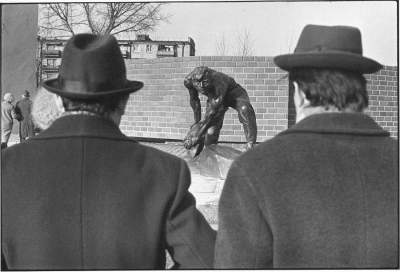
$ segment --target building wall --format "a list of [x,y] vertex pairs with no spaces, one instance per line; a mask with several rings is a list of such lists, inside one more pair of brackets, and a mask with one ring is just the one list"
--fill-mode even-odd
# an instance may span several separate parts
[[180,45],[182,52],[183,56],[190,56],[190,45],[183,45],[185,46]]
[[368,92],[369,96],[369,108],[367,112],[382,126],[386,129],[390,131],[392,135],[398,137],[398,90],[398,71],[397,67],[389,67],[387,66],[378,73],[366,76],[369,84]]
[[[136,43],[134,44],[135,50],[132,48],[132,58],[156,58],[158,46],[157,44],[153,44],[149,43],[150,44],[142,43]],[[149,51],[147,50],[147,46],[148,44],[151,48],[151,50]]]
[[[131,95],[126,112],[122,120],[121,128],[128,136],[169,139],[182,139],[186,134],[189,127],[193,122],[193,113],[189,103],[189,93],[183,85],[183,78],[196,66],[204,65],[227,74],[231,76],[248,91],[249,96],[256,113],[258,129],[258,142],[263,141],[270,138],[288,127],[290,120],[294,120],[293,105],[289,107],[288,83],[286,78],[281,78],[287,74],[275,65],[270,57],[239,57],[205,56],[202,57],[168,58],[145,60],[126,60],[128,78],[143,81],[145,85],[143,89]],[[367,77],[369,84],[370,103],[371,107],[368,113],[393,135],[397,137],[397,67],[385,67],[381,72]],[[242,127],[238,119],[236,111],[229,109],[225,117],[224,125],[221,131],[220,141],[239,142],[245,141]],[[205,106],[205,97],[201,96],[203,114]]]
[[[137,42],[135,43],[134,44],[135,49],[134,51],[132,47],[132,53],[131,58],[141,58],[148,59],[157,58],[158,56],[158,48],[159,44],[163,44],[162,42],[158,43],[150,42],[149,43],[143,42]],[[186,44],[184,47],[182,44],[177,44],[176,48],[177,52],[177,57],[190,56],[190,45]],[[147,46],[151,46],[151,51],[147,50]],[[173,50],[172,49],[171,54],[173,54]]]
[[[38,4],[2,4],[1,29],[1,74],[0,95],[1,97],[8,92],[13,94],[16,100],[21,99],[21,95],[27,90],[34,94],[36,89],[36,74],[37,70],[36,53],[38,47],[37,42],[37,38]],[[13,133],[18,132],[18,126],[14,124]]]
[[38,11],[38,4],[4,4],[2,7],[2,28],[1,33],[2,39],[2,59],[1,63],[2,67],[1,86],[1,90],[2,94],[9,92],[13,93],[18,100],[25,90],[33,91],[36,87],[36,53],[37,49]]

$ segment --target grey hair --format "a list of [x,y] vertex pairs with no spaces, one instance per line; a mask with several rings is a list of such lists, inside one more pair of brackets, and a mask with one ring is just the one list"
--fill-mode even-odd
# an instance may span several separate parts
[[10,93],[5,93],[4,98],[5,101],[10,102],[14,101],[14,96]]

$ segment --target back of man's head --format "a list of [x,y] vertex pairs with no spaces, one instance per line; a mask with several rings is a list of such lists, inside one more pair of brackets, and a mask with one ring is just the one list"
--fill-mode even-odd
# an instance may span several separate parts
[[4,101],[8,102],[10,103],[14,101],[14,96],[10,93],[5,93],[4,98],[3,96]]
[[368,105],[368,97],[366,89],[366,81],[363,74],[374,73],[381,69],[383,66],[374,60],[363,56],[361,33],[358,28],[349,26],[338,26],[306,25],[303,29],[294,52],[277,56],[274,59],[275,64],[282,69],[289,72],[290,87],[297,83],[298,88],[303,94],[307,101],[307,106],[323,108],[338,111],[363,111]]
[[116,117],[123,114],[124,110],[129,94],[137,91],[143,87],[142,82],[127,79],[125,64],[117,40],[111,35],[77,34],[69,40],[64,48],[62,60],[58,77],[54,79],[47,80],[42,84],[47,90],[60,96],[61,103],[65,111],[71,113],[84,113],[100,115],[104,117],[110,117],[110,114]]
[[23,98],[29,98],[30,96],[30,94],[28,90],[27,91],[26,89],[22,95]]
[[123,102],[127,100],[129,95],[114,95],[116,96],[105,97],[107,98],[102,97],[95,99],[81,99],[61,97],[64,109],[67,112],[84,112],[93,114],[98,115],[104,117],[108,117],[111,113],[118,112],[122,114],[124,110]]
[[300,68],[289,70],[289,83],[297,82],[300,90],[302,91],[312,107],[334,107],[341,111],[347,111],[360,112],[368,107],[368,96],[366,88],[366,78],[360,73],[337,69]]

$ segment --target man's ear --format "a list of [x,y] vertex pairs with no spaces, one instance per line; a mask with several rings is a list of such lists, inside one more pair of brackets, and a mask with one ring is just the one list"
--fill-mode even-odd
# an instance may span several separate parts
[[122,116],[122,115],[126,113],[125,112],[128,100],[129,100],[129,95],[125,96],[127,97],[123,97],[122,100],[121,98],[116,109],[117,112]]
[[302,90],[299,87],[298,83],[294,81],[293,83],[294,87],[294,101],[297,108],[302,108],[307,107],[310,105],[310,101],[306,98],[306,96]]
[[65,110],[63,104],[62,98],[58,95],[54,94],[54,97],[55,103],[57,107],[60,112],[64,112]]

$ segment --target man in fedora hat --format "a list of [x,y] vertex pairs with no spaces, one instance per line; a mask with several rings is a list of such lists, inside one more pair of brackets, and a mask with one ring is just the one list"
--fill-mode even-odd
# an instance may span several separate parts
[[20,144],[14,146],[2,153],[2,250],[3,264],[10,269],[23,270],[142,269],[164,269],[168,250],[177,268],[208,268],[212,265],[215,234],[195,206],[195,198],[187,191],[190,184],[190,173],[185,161],[166,153],[144,146],[122,134],[118,126],[125,109],[129,95],[143,87],[143,82],[127,80],[124,61],[115,38],[109,35],[78,34],[71,38],[65,46],[58,78],[45,81],[43,86],[49,91],[59,96],[57,101],[64,112],[48,129]]
[[32,102],[30,99],[30,94],[28,90],[25,90],[23,95],[21,99],[16,103],[15,110],[20,117],[19,120],[19,132],[20,142],[22,142],[31,137],[34,135],[34,125],[33,123],[31,114]]
[[294,53],[274,57],[276,65],[289,72],[289,85],[293,88],[297,120],[295,125],[239,157],[232,165],[227,177],[219,204],[219,226],[216,244],[215,264],[218,268],[398,268],[398,143],[370,117],[362,112],[369,105],[364,74],[377,72],[381,68],[380,64],[362,55],[361,34],[357,27],[308,25],[303,29]]

